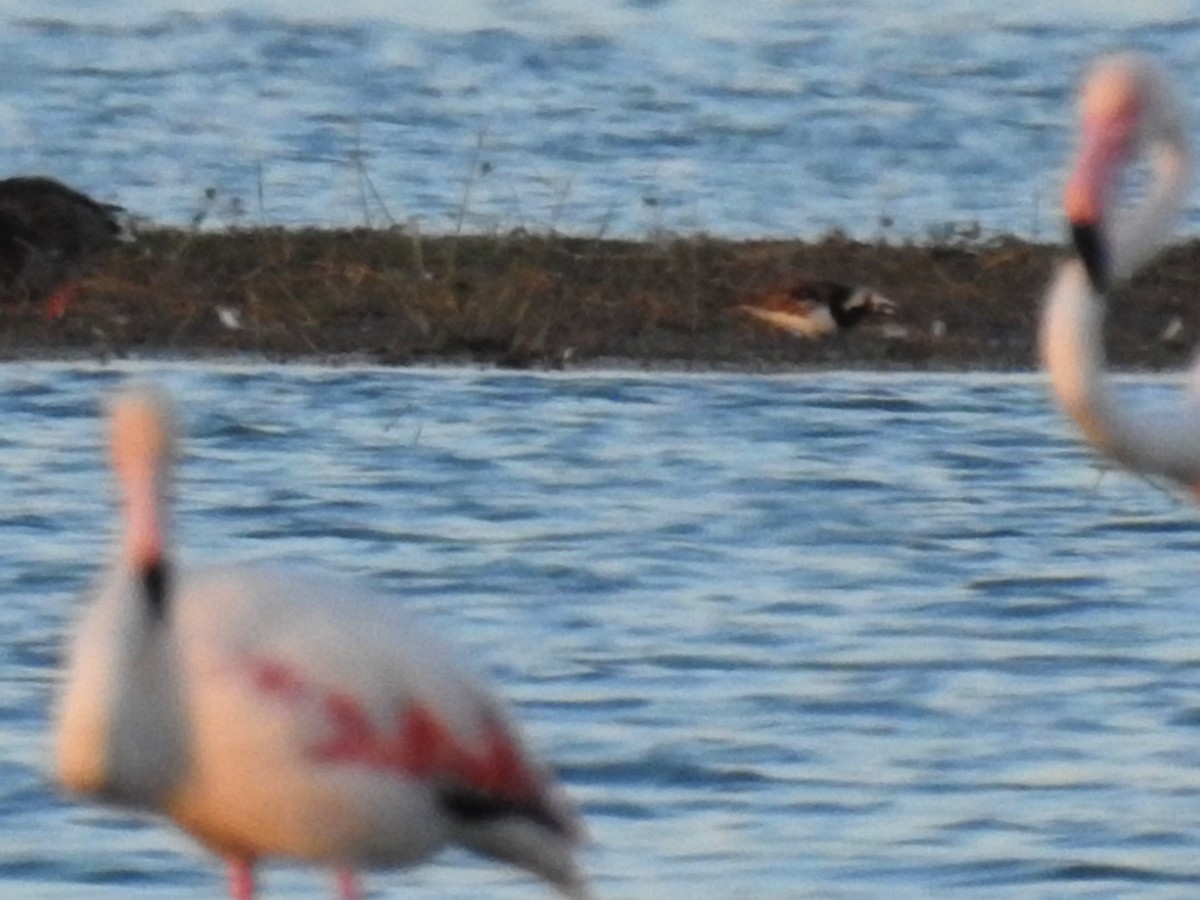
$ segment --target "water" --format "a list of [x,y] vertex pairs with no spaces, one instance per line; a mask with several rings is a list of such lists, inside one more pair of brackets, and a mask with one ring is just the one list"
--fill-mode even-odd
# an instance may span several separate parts
[[[246,225],[401,225],[432,233],[514,229],[628,236],[702,231],[730,237],[814,235],[835,228],[861,237],[944,238],[963,226],[1056,240],[1060,173],[1069,149],[1072,89],[1084,61],[1100,50],[1133,46],[1159,55],[1180,79],[1185,97],[1200,93],[1200,69],[1194,62],[1200,19],[1186,0],[1011,2],[893,0],[727,3],[722,0],[630,0],[610,4],[565,0],[459,0],[438,3],[161,0],[121,5],[0,0],[0,48],[7,75],[0,84],[0,127],[5,135],[3,171],[46,171],[163,224]],[[1191,203],[1186,227],[1200,226],[1200,211]]]
[[[0,496],[6,498],[0,571],[0,897],[214,897],[222,887],[215,864],[168,827],[59,798],[47,782],[48,714],[60,638],[80,592],[108,551],[113,521],[96,412],[99,397],[129,374],[160,379],[187,401],[177,529],[185,557],[313,559],[394,592],[479,658],[581,803],[596,842],[586,859],[604,898],[1193,897],[1200,871],[1200,631],[1194,576],[1200,529],[1194,509],[1130,476],[1097,472],[1047,402],[1040,379],[1025,376],[508,374],[490,372],[127,363],[115,368],[40,363],[0,368]],[[383,896],[457,898],[542,896],[528,880],[458,853],[413,872],[372,877]],[[286,866],[268,872],[268,897],[325,897],[329,881]],[[1164,382],[1144,379],[1129,388],[1162,395]]]

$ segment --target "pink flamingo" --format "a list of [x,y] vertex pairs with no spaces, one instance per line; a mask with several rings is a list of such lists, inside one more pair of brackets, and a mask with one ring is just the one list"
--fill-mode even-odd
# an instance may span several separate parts
[[583,826],[558,784],[526,748],[508,714],[481,681],[456,661],[453,653],[389,601],[343,582],[286,567],[248,564],[184,571],[175,569],[166,537],[164,507],[173,444],[170,411],[162,395],[143,390],[120,395],[112,407],[112,462],[124,501],[124,536],[119,555],[86,608],[72,643],[58,714],[57,769],[66,788],[111,803],[163,813],[229,862],[231,896],[247,900],[254,895],[254,864],[263,857],[282,857],[334,866],[341,898],[360,897],[355,868],[414,865],[448,844],[458,844],[537,874],[570,898],[590,896],[573,854],[583,839]]
[[[1104,57],[1093,65],[1081,91],[1081,144],[1066,187],[1065,203],[1077,256],[1061,266],[1048,294],[1040,335],[1042,357],[1059,403],[1097,449],[1122,465],[1145,474],[1162,476],[1200,493],[1200,397],[1192,390],[1162,409],[1136,407],[1113,390],[1107,377],[1103,344],[1104,296],[1114,282],[1128,278],[1156,252],[1168,233],[1186,193],[1190,178],[1190,151],[1182,109],[1163,71],[1144,56],[1128,53]],[[1125,166],[1144,155],[1152,168],[1152,181],[1139,203],[1129,211],[1111,211],[1114,188]],[[1199,372],[1192,370],[1193,386]]]

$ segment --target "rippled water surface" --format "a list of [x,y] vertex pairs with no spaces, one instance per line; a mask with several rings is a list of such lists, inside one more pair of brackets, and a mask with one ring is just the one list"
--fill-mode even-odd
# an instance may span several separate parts
[[[0,896],[212,898],[223,887],[215,864],[169,828],[60,798],[47,783],[48,717],[58,646],[75,601],[109,550],[113,518],[96,411],[100,397],[130,373],[163,379],[186,404],[176,533],[186,559],[274,556],[322,563],[391,591],[478,657],[581,803],[595,840],[586,858],[602,896],[615,898],[1194,897],[1200,875],[1200,616],[1196,615],[1200,530],[1195,510],[1131,477],[1098,474],[1047,404],[1039,380],[1021,377],[807,375],[778,377],[463,372],[131,364],[121,369],[42,364],[0,367],[0,528]],[[371,878],[384,897],[539,897],[529,880],[460,854],[414,871]],[[268,897],[324,897],[329,882],[286,866],[268,872]],[[1161,395],[1164,384],[1146,380],[1130,388]]]
[[457,0],[435,3],[150,0],[137,4],[80,4],[72,0],[0,0],[0,51],[6,70],[0,88],[3,171],[46,171],[163,223],[326,225],[399,223],[432,232],[518,228],[636,236],[662,231],[743,236],[811,234],[837,228],[859,236],[942,237],[960,227],[1056,238],[1059,172],[1069,144],[1070,94],[1084,60],[1104,49],[1135,46],[1163,57],[1191,97],[1200,92],[1196,5],[1182,0],[1011,2],[889,0],[726,3],[721,0]]

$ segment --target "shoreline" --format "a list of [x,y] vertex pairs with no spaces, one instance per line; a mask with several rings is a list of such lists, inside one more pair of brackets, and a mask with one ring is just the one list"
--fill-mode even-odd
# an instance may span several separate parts
[[[155,228],[94,264],[77,286],[63,318],[48,321],[41,304],[15,295],[3,299],[0,360],[107,360],[130,357],[203,361],[216,358],[337,365],[432,366],[758,372],[831,371],[1032,371],[1037,368],[1036,333],[1043,296],[1061,247],[1009,237],[947,244],[868,243],[835,235],[813,240],[736,240],[697,235],[638,241],[530,234],[424,236],[404,230],[263,228],[208,232]],[[1200,319],[1189,306],[1200,261],[1200,239],[1174,245],[1111,298],[1107,343],[1114,370],[1159,372],[1189,365]],[[872,317],[848,332],[817,340],[793,337],[732,308],[802,277],[871,286],[899,305],[895,317]]]

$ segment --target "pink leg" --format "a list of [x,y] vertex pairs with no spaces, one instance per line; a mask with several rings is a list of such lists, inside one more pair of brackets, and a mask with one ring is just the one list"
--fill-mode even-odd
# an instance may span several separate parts
[[358,880],[354,872],[349,869],[338,869],[337,876],[338,897],[342,900],[362,900],[363,896]]
[[253,900],[255,889],[254,865],[253,861],[242,858],[231,858],[228,862],[228,869],[230,893],[232,900]]

